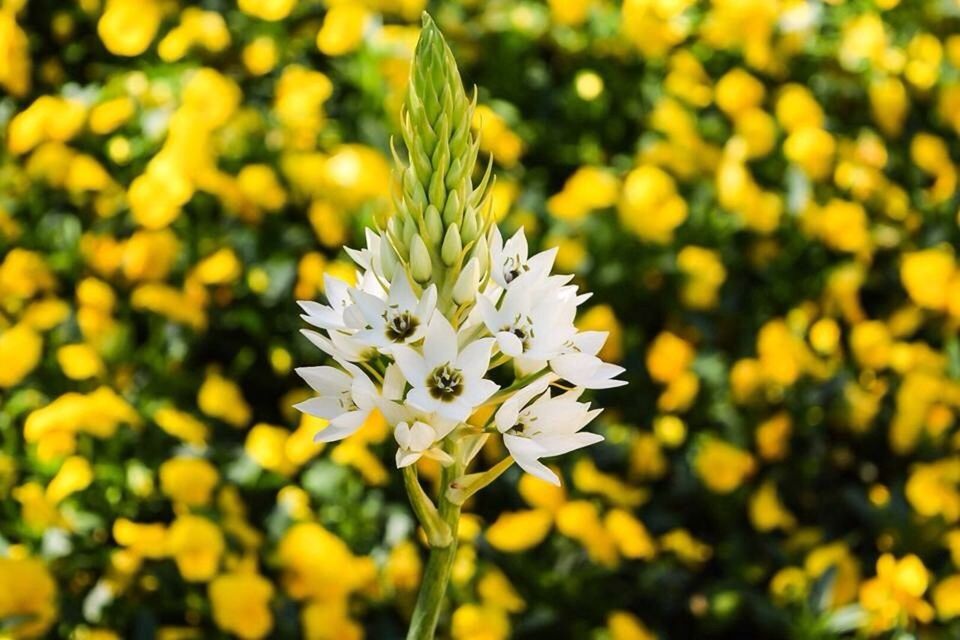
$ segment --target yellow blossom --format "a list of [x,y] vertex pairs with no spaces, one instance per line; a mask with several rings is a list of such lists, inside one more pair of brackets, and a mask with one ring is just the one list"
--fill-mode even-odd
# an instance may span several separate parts
[[207,505],[210,501],[213,490],[219,481],[219,474],[216,468],[208,461],[200,458],[178,457],[166,461],[160,466],[159,473],[161,488],[164,494],[173,500],[188,506],[197,507]]
[[217,573],[225,546],[224,538],[218,526],[206,518],[193,515],[181,515],[174,520],[169,529],[166,542],[168,552],[173,558],[184,580],[191,582],[206,582],[213,578]]
[[265,578],[255,573],[234,572],[220,575],[210,582],[208,589],[214,620],[219,628],[246,640],[253,640],[267,636],[273,627],[273,615],[269,604],[274,592],[273,585]]
[[695,471],[708,489],[716,493],[729,493],[737,489],[755,469],[755,463],[753,457],[748,453],[714,436],[705,436],[699,444],[694,463]]

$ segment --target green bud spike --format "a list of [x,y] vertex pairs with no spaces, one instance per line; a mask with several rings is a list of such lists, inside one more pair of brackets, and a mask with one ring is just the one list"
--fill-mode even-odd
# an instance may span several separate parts
[[387,236],[391,239],[399,266],[406,269],[421,284],[435,283],[438,288],[438,305],[442,310],[451,308],[456,284],[462,280],[461,268],[468,257],[476,257],[477,282],[486,278],[488,256],[478,256],[478,239],[488,234],[491,223],[488,207],[492,164],[488,164],[485,175],[479,184],[473,185],[474,173],[479,151],[479,139],[471,127],[478,94],[466,95],[452,52],[431,17],[424,12],[422,29],[415,51],[400,123],[401,136],[407,151],[405,162],[394,152],[398,175],[393,219],[387,224]]
[[389,241],[385,241],[381,243],[380,256],[380,264],[383,275],[388,281],[392,281],[393,278],[399,265],[399,260],[393,247]]
[[455,222],[448,228],[442,245],[441,254],[442,261],[446,267],[453,267],[459,259],[462,251],[462,245],[459,228]]
[[423,284],[428,282],[431,278],[433,269],[430,254],[423,240],[419,235],[412,238],[410,249],[410,265],[413,277],[418,283]]

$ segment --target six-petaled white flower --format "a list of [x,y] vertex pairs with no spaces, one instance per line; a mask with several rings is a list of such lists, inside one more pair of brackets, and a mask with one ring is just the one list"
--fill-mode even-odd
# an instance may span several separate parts
[[448,320],[436,312],[427,328],[421,352],[406,346],[398,346],[392,351],[396,361],[412,388],[406,397],[408,403],[419,410],[436,414],[452,420],[464,421],[500,387],[484,377],[489,367],[493,338],[476,339],[461,350],[458,345],[458,336]]

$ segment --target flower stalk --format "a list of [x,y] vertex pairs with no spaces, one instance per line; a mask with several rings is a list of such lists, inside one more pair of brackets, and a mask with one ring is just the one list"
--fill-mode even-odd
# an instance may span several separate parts
[[[328,305],[301,300],[305,321],[322,331],[304,331],[309,340],[332,359],[336,366],[300,367],[297,371],[318,395],[296,405],[300,410],[330,423],[315,438],[327,442],[349,437],[378,411],[392,428],[397,445],[396,458],[412,508],[431,548],[408,634],[408,640],[433,640],[442,613],[454,560],[462,505],[516,463],[525,471],[557,485],[561,479],[539,459],[566,453],[603,440],[598,434],[581,431],[599,412],[578,399],[585,388],[601,389],[624,384],[614,378],[624,370],[597,358],[606,334],[578,331],[574,322],[577,307],[589,296],[579,295],[569,276],[551,275],[555,250],[530,255],[522,230],[505,242],[491,219],[490,207],[491,163],[475,185],[473,180],[480,142],[471,127],[476,95],[468,101],[452,54],[432,20],[425,13],[401,120],[406,161],[393,149],[397,165],[395,212],[378,233],[368,231],[366,248],[348,251],[361,270],[355,287],[329,276],[324,282]],[[485,472],[467,473],[469,465],[491,438],[498,438],[510,454]],[[416,463],[424,457],[441,464],[441,479],[436,497],[431,499],[418,477]],[[470,422],[480,410],[488,412],[482,426]],[[551,386],[563,381],[558,395]]]

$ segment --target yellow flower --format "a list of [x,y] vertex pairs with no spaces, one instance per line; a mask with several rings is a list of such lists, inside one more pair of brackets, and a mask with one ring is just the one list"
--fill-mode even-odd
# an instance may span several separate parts
[[159,3],[155,0],[108,0],[104,12],[97,25],[97,31],[106,48],[115,55],[131,57],[139,55],[147,49],[155,36],[162,17]]
[[18,324],[0,331],[0,362],[6,363],[0,369],[0,388],[8,388],[14,386],[20,382],[36,368],[42,356],[43,340],[31,327],[25,324]]
[[600,167],[579,167],[566,181],[561,192],[551,197],[546,204],[550,214],[560,219],[577,221],[593,211],[610,207],[616,204],[620,188],[619,180],[610,172]]
[[252,427],[247,437],[244,447],[246,454],[262,468],[283,475],[290,475],[296,470],[296,466],[286,457],[286,443],[292,432],[285,428],[262,423],[258,423]]
[[674,230],[687,219],[687,204],[677,192],[673,178],[661,169],[651,165],[644,165],[633,170],[626,177],[619,206],[620,219],[624,226],[644,240],[657,243],[666,244],[672,240]]
[[518,553],[533,548],[543,541],[553,526],[553,518],[550,512],[542,509],[501,513],[495,522],[489,526],[485,533],[486,540],[497,550],[508,553]]
[[345,600],[336,599],[331,601],[312,601],[302,609],[302,623],[305,637],[314,640],[364,640],[364,629],[348,617],[347,604]]
[[257,76],[262,76],[274,69],[278,60],[278,53],[276,43],[274,39],[268,36],[258,36],[245,46],[242,53],[242,58],[245,66],[250,73]]
[[766,481],[761,486],[751,497],[749,507],[750,520],[756,530],[763,532],[768,532],[779,528],[788,531],[796,527],[796,519],[785,507],[780,500],[775,485],[772,481]]
[[292,11],[297,4],[297,0],[238,0],[238,5],[241,11],[258,18],[269,21],[277,21],[286,18]]
[[804,563],[804,569],[811,578],[818,579],[829,569],[834,568],[835,572],[832,601],[829,606],[834,609],[849,603],[857,597],[857,592],[860,579],[860,570],[857,560],[845,543],[841,542],[834,542],[813,549],[807,556]]
[[200,458],[178,457],[167,460],[160,466],[159,473],[161,489],[164,494],[176,502],[193,507],[200,507],[209,504],[213,490],[219,482],[219,474],[215,466],[208,461]]
[[89,486],[93,479],[93,471],[87,459],[79,456],[72,456],[65,460],[56,474],[46,488],[46,497],[51,503],[56,504],[75,492],[81,491]]
[[450,632],[453,640],[506,640],[510,635],[510,626],[508,617],[502,609],[493,606],[472,604],[460,605],[453,613]]
[[713,551],[709,546],[693,537],[686,529],[678,528],[667,532],[658,539],[661,551],[673,553],[684,563],[691,566],[696,566],[708,560],[712,555]]
[[785,412],[780,412],[758,425],[755,436],[757,450],[761,458],[768,461],[783,460],[789,452],[789,441],[792,430],[792,422],[789,414]]
[[185,324],[197,330],[203,329],[206,325],[207,321],[206,315],[201,305],[181,291],[164,284],[152,283],[138,286],[133,292],[130,298],[131,305],[134,309],[150,311],[162,315],[175,322]]
[[685,305],[694,309],[709,309],[717,306],[719,289],[725,280],[727,273],[718,252],[697,246],[687,245],[677,255],[677,265],[679,269],[685,276],[684,286],[681,293],[681,297]]
[[729,116],[734,117],[749,110],[760,106],[764,98],[765,91],[762,83],[742,69],[738,68],[726,73],[717,83],[715,90],[715,99],[717,106]]
[[960,574],[954,574],[943,579],[935,586],[932,597],[938,618],[942,620],[948,620],[960,616]]
[[264,637],[273,629],[273,616],[269,605],[274,592],[273,584],[258,574],[234,572],[220,575],[209,584],[208,589],[214,621],[219,628],[246,640],[253,640]]
[[693,362],[695,355],[693,347],[689,342],[670,332],[664,331],[658,335],[648,349],[646,359],[646,365],[651,378],[660,383],[669,383],[681,376]]
[[687,8],[693,4],[690,0],[671,1],[667,0],[625,0],[622,8],[621,27],[627,39],[646,57],[657,58],[664,56],[671,48],[684,40],[691,27],[690,20],[683,15]]
[[769,584],[769,590],[774,599],[781,603],[794,602],[799,602],[806,596],[809,588],[810,580],[805,571],[798,567],[785,567],[774,574]]
[[132,99],[126,96],[120,96],[103,102],[92,108],[89,115],[88,124],[91,131],[99,135],[103,135],[111,133],[125,123],[134,115],[136,106]]
[[166,557],[168,552],[167,545],[167,527],[160,523],[137,523],[124,518],[119,518],[114,522],[112,532],[114,538],[119,545],[131,549],[143,557],[157,559]]
[[729,493],[737,489],[753,472],[755,468],[754,458],[748,453],[714,436],[707,435],[699,442],[694,462],[695,471],[708,489],[716,493]]
[[906,89],[901,81],[894,77],[886,77],[875,80],[870,84],[868,93],[873,117],[882,131],[890,137],[898,137],[901,133],[906,116],[910,106],[910,101]]
[[855,324],[851,332],[850,344],[854,357],[861,366],[878,370],[885,368],[890,360],[893,344],[889,329],[881,321],[868,321]]
[[316,523],[300,523],[292,526],[284,534],[280,541],[277,552],[278,561],[283,570],[283,581],[288,594],[296,600],[309,598],[324,602],[334,601],[346,597],[351,593],[368,585],[375,578],[376,568],[371,558],[356,558],[342,540]]
[[10,11],[0,11],[0,57],[4,59],[4,64],[0,65],[0,85],[14,97],[22,97],[29,92],[31,84],[30,74],[31,64],[28,39],[26,34],[16,21],[16,10]]
[[645,489],[633,487],[622,481],[616,475],[600,472],[590,458],[581,458],[575,463],[573,471],[573,483],[578,490],[584,493],[602,495],[615,505],[626,507],[636,507],[645,502],[649,496]]
[[526,603],[516,591],[505,575],[500,571],[494,568],[488,568],[477,583],[477,593],[485,605],[490,605],[511,613],[517,613],[526,609]]
[[75,380],[82,380],[101,375],[104,369],[104,364],[95,350],[87,344],[81,344],[64,345],[57,350],[57,360],[65,375],[69,378]]
[[604,516],[604,526],[613,538],[621,555],[629,559],[652,559],[656,552],[655,543],[643,523],[626,510],[620,509],[612,509]]
[[213,370],[208,372],[198,394],[198,405],[203,413],[211,417],[219,419],[237,428],[243,428],[249,424],[252,412],[250,407],[244,399],[240,387]]
[[411,592],[419,586],[422,577],[423,567],[418,546],[409,540],[404,540],[391,549],[385,568],[385,575],[389,584],[399,591]]
[[929,623],[934,617],[934,608],[922,598],[929,584],[929,574],[919,557],[911,554],[899,559],[889,554],[883,554],[876,564],[877,576],[862,583],[860,588],[859,601],[870,617],[869,628],[878,633],[900,626],[908,625],[913,620],[922,623]]
[[50,291],[55,287],[56,283],[55,277],[45,262],[43,256],[34,252],[15,247],[8,252],[0,264],[0,297],[12,296],[22,299],[28,299],[39,293]]
[[947,303],[947,294],[949,290],[949,284],[957,269],[953,254],[949,247],[943,246],[903,254],[900,272],[901,281],[909,296],[918,305],[926,309],[943,310]]
[[40,637],[46,634],[56,619],[57,615],[57,588],[56,583],[43,563],[39,560],[31,558],[22,558],[0,557],[0,619],[10,621],[9,626],[5,625],[5,632],[11,633],[11,637],[18,638]]
[[548,4],[550,9],[551,17],[557,24],[572,26],[578,26],[582,24],[586,21],[591,7],[595,4],[595,0],[548,0]]
[[556,515],[557,530],[564,535],[577,541],[585,548],[590,558],[595,562],[604,566],[613,567],[619,562],[618,549],[615,539],[603,525],[596,506],[591,502],[580,500],[565,503],[558,511]]
[[225,545],[222,533],[216,525],[206,518],[193,515],[181,515],[175,519],[169,529],[167,537],[167,551],[173,558],[184,580],[191,582],[207,582],[217,574]]
[[609,631],[611,640],[657,640],[657,636],[649,630],[643,622],[632,613],[625,611],[614,610],[607,615],[607,627]]
[[948,458],[926,464],[918,464],[912,470],[906,484],[905,493],[910,504],[917,513],[929,518],[940,516],[948,523],[954,523],[960,520],[960,459]]
[[362,4],[347,3],[349,4],[336,4],[329,8],[324,18],[323,24],[317,36],[316,43],[321,53],[330,56],[341,56],[355,51],[363,41],[364,33],[371,15]]
[[241,277],[243,267],[235,252],[230,248],[222,248],[203,259],[195,266],[193,274],[205,285],[220,285],[233,283]]

